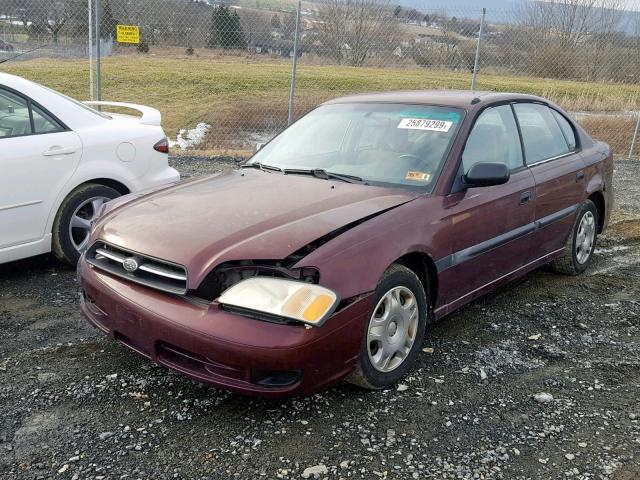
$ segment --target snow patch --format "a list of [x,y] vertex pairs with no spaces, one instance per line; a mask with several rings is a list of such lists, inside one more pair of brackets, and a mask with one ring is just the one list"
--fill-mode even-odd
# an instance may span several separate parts
[[204,140],[204,138],[212,126],[202,122],[197,124],[195,128],[191,129],[181,129],[178,134],[175,141],[169,139],[169,146],[172,147],[178,146],[181,150],[185,150],[190,147],[198,145]]
[[613,246],[609,248],[596,248],[594,251],[595,254],[604,254],[627,250],[631,247],[627,246],[622,245],[624,246]]

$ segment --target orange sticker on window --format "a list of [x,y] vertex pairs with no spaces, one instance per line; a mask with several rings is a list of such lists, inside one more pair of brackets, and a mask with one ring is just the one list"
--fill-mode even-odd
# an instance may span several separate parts
[[405,177],[405,180],[416,181],[425,182],[429,182],[432,176],[431,173],[422,172],[414,171],[408,171]]

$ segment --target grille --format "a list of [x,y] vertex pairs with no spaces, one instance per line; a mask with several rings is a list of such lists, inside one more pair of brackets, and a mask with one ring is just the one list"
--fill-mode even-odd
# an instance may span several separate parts
[[174,294],[183,295],[188,291],[187,274],[186,267],[147,256],[105,243],[107,242],[97,241],[88,251],[86,255],[86,261],[95,267],[114,275],[148,287]]

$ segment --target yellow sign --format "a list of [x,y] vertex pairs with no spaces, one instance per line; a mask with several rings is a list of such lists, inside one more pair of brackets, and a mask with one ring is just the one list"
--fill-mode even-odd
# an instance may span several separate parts
[[140,44],[140,26],[122,25],[117,25],[117,42],[121,43]]

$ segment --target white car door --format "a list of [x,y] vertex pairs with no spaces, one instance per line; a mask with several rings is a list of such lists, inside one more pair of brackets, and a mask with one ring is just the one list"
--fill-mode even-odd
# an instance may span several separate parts
[[11,246],[37,241],[43,238],[48,219],[55,201],[63,187],[75,171],[82,156],[82,142],[77,134],[69,130],[58,120],[27,98],[0,86],[0,249]]

